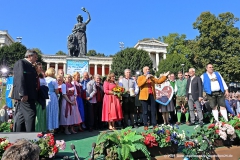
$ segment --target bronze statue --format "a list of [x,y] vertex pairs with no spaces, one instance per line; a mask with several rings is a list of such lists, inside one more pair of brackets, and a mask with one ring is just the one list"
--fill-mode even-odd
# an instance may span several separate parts
[[72,56],[79,57],[77,56],[82,56],[87,54],[87,45],[86,28],[87,24],[90,22],[91,18],[89,13],[83,6],[82,10],[88,14],[88,18],[86,22],[83,22],[83,17],[80,15],[78,15],[77,19],[78,23],[76,24],[75,25],[72,31],[72,34],[69,35],[68,40],[68,47],[69,55]]

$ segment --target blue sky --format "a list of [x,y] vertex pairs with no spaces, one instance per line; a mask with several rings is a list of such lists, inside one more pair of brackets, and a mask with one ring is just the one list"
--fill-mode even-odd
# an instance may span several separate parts
[[[232,12],[235,16],[240,18],[240,12],[239,8],[240,4],[239,0],[226,1],[212,0],[207,1],[203,0],[152,0],[21,0],[0,0],[0,30],[8,30],[9,34],[15,39],[19,36],[23,37],[22,42],[27,48],[40,48],[44,54],[54,54],[60,50],[67,52],[67,37],[71,32],[76,21],[77,14],[81,14],[86,22],[87,18],[87,14],[80,9],[84,7],[90,12],[92,20],[87,27],[88,50],[93,49],[100,53],[103,53],[107,55],[116,53],[120,50],[119,46],[119,42],[124,42],[125,47],[132,47],[140,40],[144,38],[155,38],[172,33],[186,34],[188,39],[193,39],[198,35],[198,31],[193,29],[193,23],[202,12],[209,11],[216,15],[225,12]],[[240,27],[239,21],[235,26]]]

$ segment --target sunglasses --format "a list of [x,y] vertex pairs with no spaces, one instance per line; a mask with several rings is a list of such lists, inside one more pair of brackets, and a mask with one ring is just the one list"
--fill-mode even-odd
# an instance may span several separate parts
[[190,75],[186,75],[184,76],[188,76]]

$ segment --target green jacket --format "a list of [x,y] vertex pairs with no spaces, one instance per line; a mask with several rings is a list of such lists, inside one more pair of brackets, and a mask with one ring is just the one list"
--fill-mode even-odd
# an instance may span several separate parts
[[176,95],[179,96],[186,96],[186,91],[187,79],[184,79],[182,80],[179,79],[176,81],[177,91]]

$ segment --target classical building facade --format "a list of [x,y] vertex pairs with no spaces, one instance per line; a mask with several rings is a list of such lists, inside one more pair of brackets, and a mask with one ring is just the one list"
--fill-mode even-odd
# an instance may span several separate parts
[[0,47],[4,46],[5,45],[10,45],[15,42],[13,38],[9,35],[7,30],[0,30]]
[[[112,58],[110,57],[101,57],[89,56],[89,70],[88,68],[89,73],[93,75],[98,74],[103,76],[107,75],[110,71],[111,70]],[[42,57],[45,63],[46,61],[47,65],[47,68],[51,67],[55,68],[56,74],[59,69],[63,69],[64,73],[67,73],[67,68],[66,59],[70,57],[66,56],[52,55],[43,55]]]
[[139,41],[134,47],[134,48],[139,49],[141,49],[147,51],[149,55],[153,62],[153,67],[156,68],[157,71],[158,69],[159,62],[163,59],[166,59],[167,49],[167,47],[168,45],[155,39],[151,39],[147,40]]
[[[144,50],[148,52],[151,59],[152,59],[153,63],[153,67],[155,67],[158,71],[158,67],[159,63],[162,59],[166,59],[167,47],[168,45],[155,39],[150,39],[148,40],[140,41],[133,47],[135,48]],[[110,57],[102,57],[90,56],[89,59],[89,70],[88,68],[89,73],[93,75],[98,74],[103,76],[107,75],[110,71],[111,70],[112,58]],[[66,73],[67,69],[66,62],[67,56],[51,55],[44,55],[42,56],[43,60],[47,63],[47,68],[51,67],[55,68],[56,72],[60,69],[62,69]]]

